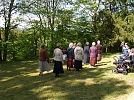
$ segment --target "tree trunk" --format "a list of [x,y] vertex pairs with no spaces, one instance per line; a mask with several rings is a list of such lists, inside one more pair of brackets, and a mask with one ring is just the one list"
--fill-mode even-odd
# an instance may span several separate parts
[[3,45],[4,47],[3,60],[4,61],[8,60],[7,59],[7,43],[6,42],[8,41],[8,37],[10,29],[10,26],[11,14],[14,2],[14,0],[11,0],[10,3],[8,14],[7,18],[6,15],[6,11],[7,13],[6,9],[4,12],[5,18],[5,35],[4,33],[5,41],[4,39],[5,44]]
[[4,46],[3,61],[6,61],[7,57],[7,43],[5,43],[9,40],[8,39],[9,30],[6,26],[5,30],[5,34],[4,35],[5,39],[4,42],[5,42],[3,46]]
[[108,47],[106,47],[106,54],[108,51]]
[[1,34],[1,30],[0,33],[0,42],[1,40],[0,45],[0,61],[2,61],[2,41]]
[[37,54],[37,44],[38,42],[36,38],[35,40],[35,50],[34,55],[36,58]]

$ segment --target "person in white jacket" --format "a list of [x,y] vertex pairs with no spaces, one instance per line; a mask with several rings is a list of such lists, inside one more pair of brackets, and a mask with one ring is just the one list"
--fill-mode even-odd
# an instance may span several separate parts
[[75,59],[74,68],[76,68],[76,71],[79,71],[79,69],[82,69],[82,62],[84,58],[84,51],[80,42],[78,43],[77,44],[77,45],[75,49],[74,50],[74,57]]
[[56,48],[55,48],[53,53],[54,59],[54,66],[53,73],[55,73],[55,77],[58,77],[59,75],[59,73],[64,73],[63,66],[62,61],[63,63],[63,56],[62,58],[63,53],[61,49],[60,50],[61,44],[59,43],[57,43]]

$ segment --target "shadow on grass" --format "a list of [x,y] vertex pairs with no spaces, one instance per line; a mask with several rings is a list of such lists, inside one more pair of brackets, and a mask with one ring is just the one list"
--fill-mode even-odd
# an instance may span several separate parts
[[[108,76],[105,73],[109,71],[109,68],[89,68],[87,67],[81,70],[78,73],[74,71],[76,70],[68,71],[67,71],[65,65],[64,68],[65,72],[64,75],[60,74],[60,77],[56,78],[55,78],[53,72],[52,74],[52,70],[48,73],[45,73],[44,76],[38,76],[38,65],[36,61],[24,61],[22,62],[6,63],[0,64],[0,70],[2,70],[2,73],[0,73],[0,96],[1,100],[48,100],[46,99],[53,100],[102,100],[106,97],[110,95],[114,97],[115,96],[120,95],[127,94],[126,91],[132,87],[128,85],[127,85],[125,81],[118,80],[117,78],[104,78]],[[53,64],[51,64],[51,69],[54,69],[53,68]],[[102,66],[103,64],[99,65]]]
[[114,55],[112,54],[116,55],[120,55],[120,52],[115,52],[117,53],[104,53],[102,54],[104,58],[109,58],[110,57]]

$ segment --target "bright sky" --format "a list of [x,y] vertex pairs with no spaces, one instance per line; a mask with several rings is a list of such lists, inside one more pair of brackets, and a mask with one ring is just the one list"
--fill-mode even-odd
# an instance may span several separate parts
[[[19,14],[16,14],[12,16],[12,19],[11,22],[17,18],[23,19],[23,21],[21,21],[20,22],[18,21],[18,22],[15,22],[16,24],[20,24],[18,25],[18,28],[22,29],[22,28],[28,28],[29,25],[28,26],[29,18],[32,20],[32,19],[37,19],[37,17],[31,14],[27,14],[27,16],[25,15],[24,16],[20,16]],[[4,22],[5,22],[4,18],[2,16],[0,17],[0,27],[4,27]],[[29,16],[27,17],[27,16]],[[28,18],[28,17],[30,17]]]
[[[12,18],[11,23],[12,21],[13,20],[17,18],[17,17],[23,19],[24,19],[24,20],[20,22],[16,22],[16,24],[19,24],[18,28],[25,28],[29,26],[28,23],[30,17],[31,21],[33,19],[39,19],[37,17],[31,14],[27,14],[27,16],[21,16],[18,14],[16,14],[12,16]],[[0,20],[0,27],[4,27],[4,20],[5,22],[4,17],[3,19],[1,15]],[[66,7],[66,9],[69,9],[73,7],[69,5],[65,5]],[[81,10],[85,7],[84,6],[79,9],[80,10]],[[102,6],[101,8],[103,8]],[[64,5],[64,4],[63,3],[63,5]],[[86,12],[87,12],[87,11],[86,10]],[[89,14],[89,11],[88,12]],[[29,18],[28,19],[28,17],[29,17]]]
[[0,27],[2,27],[4,23],[4,20],[1,16],[0,18]]

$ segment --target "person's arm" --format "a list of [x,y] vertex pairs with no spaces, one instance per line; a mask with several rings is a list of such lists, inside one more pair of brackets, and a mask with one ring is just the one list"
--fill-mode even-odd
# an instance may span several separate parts
[[84,51],[82,47],[81,47],[82,59],[84,59]]
[[74,50],[74,58],[75,60],[76,52],[77,46]]
[[75,59],[74,54],[74,48],[72,52],[73,58],[74,59]]
[[98,49],[96,49],[96,57],[98,57]]
[[45,52],[46,61],[49,63],[49,58],[47,50]]
[[120,47],[123,47],[124,45],[123,41],[120,45]]
[[59,50],[61,58],[61,61],[63,61],[63,55],[62,57],[63,53],[62,50]]
[[89,58],[90,56],[91,49],[89,47]]

